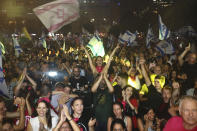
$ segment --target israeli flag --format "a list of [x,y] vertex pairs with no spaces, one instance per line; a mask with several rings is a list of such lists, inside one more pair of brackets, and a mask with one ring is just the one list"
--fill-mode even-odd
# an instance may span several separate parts
[[17,39],[18,38],[12,37],[14,45],[15,53],[16,57],[19,57],[20,53],[24,52],[23,51],[20,46]]
[[3,55],[4,53],[5,55],[5,48],[2,42],[0,40],[0,49]]
[[0,95],[2,95],[8,97],[8,90],[4,77],[2,63],[2,53],[0,49]]
[[136,30],[136,33],[131,33],[130,31],[126,31],[124,34],[120,34],[119,38],[119,42],[123,44],[125,43],[129,43],[127,44],[130,45],[135,41],[136,37],[136,36],[138,32]]
[[159,51],[163,57],[165,54],[173,54],[175,51],[173,46],[172,43],[165,40],[162,40],[164,41],[160,41],[156,46],[155,49]]
[[159,14],[159,39],[162,40],[167,40],[165,39],[169,38],[171,32],[167,29],[166,25],[162,22],[161,16]]
[[42,45],[46,50],[47,46],[45,38],[45,33],[43,31],[42,34],[40,38],[39,39],[39,45]]
[[177,33],[182,36],[186,35],[189,36],[193,37],[197,37],[197,34],[195,30],[194,30],[192,26],[185,26],[181,28],[180,28]]
[[151,40],[155,39],[154,38],[154,36],[152,28],[150,26],[149,24],[149,26],[146,38],[146,44],[147,48],[150,48],[150,44]]

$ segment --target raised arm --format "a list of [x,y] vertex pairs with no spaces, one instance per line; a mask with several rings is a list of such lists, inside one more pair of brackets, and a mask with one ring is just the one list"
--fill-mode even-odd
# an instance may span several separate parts
[[99,78],[95,81],[91,89],[91,92],[95,93],[97,90],[101,81],[103,78],[103,74],[100,74]]
[[27,73],[25,75],[26,77],[32,85],[32,87],[34,90],[35,91],[36,91],[37,83],[30,77],[29,76]]
[[28,93],[26,99],[25,98],[27,110],[28,111],[28,115],[31,116],[33,112],[32,113],[32,108],[29,102],[30,93]]
[[65,104],[63,107],[63,111],[65,114],[65,115],[69,122],[71,126],[74,131],[80,131],[80,129],[71,116],[70,116],[68,108]]
[[112,93],[114,92],[114,89],[110,81],[108,80],[107,75],[106,73],[102,74],[104,75],[104,79],[107,85],[109,92]]
[[62,63],[64,64],[62,64],[64,69],[66,69],[66,70],[68,73],[70,77],[72,75],[72,73],[69,68],[68,68],[66,64]]
[[185,55],[186,55],[188,51],[190,51],[191,48],[190,43],[189,44],[178,58],[178,61],[181,67],[183,65],[184,61],[183,59]]
[[147,86],[150,86],[151,84],[150,78],[149,77],[145,68],[145,60],[144,59],[140,59],[139,65],[140,64],[141,65],[142,73],[143,76],[145,80]]
[[20,108],[19,106],[20,113],[19,125],[18,123],[18,125],[14,125],[14,130],[23,130],[25,126],[25,116],[24,112],[25,106],[25,102],[24,98],[21,98],[21,103],[19,104]]
[[109,59],[107,63],[102,71],[102,73],[107,73],[109,68],[114,55],[118,48],[120,48],[119,44],[117,44],[117,45],[112,52],[109,57]]
[[23,72],[19,81],[18,82],[17,86],[14,88],[14,95],[17,96],[19,92],[20,89],[25,77],[26,71],[28,69],[24,68]]
[[94,119],[90,118],[89,122],[88,123],[88,127],[89,131],[94,131],[94,126],[96,123],[96,118]]
[[86,55],[87,55],[90,67],[94,75],[98,73],[95,66],[94,65],[92,60],[86,48],[85,48],[83,44],[81,44],[81,48],[84,50]]

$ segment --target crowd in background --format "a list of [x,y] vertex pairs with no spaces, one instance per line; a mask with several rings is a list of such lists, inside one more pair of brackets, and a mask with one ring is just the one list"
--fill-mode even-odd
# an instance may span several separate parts
[[141,41],[137,46],[132,47],[125,44],[121,44],[115,39],[112,44],[107,37],[103,37],[104,44],[106,53],[104,57],[96,56],[92,56],[90,51],[81,43],[76,34],[66,38],[65,42],[66,44],[65,50],[60,49],[60,45],[63,41],[57,41],[47,40],[48,49],[45,49],[38,45],[30,43],[20,45],[23,50],[19,57],[15,57],[11,41],[6,43],[11,48],[7,48],[9,53],[5,54],[3,60],[3,71],[9,92],[8,97],[4,95],[0,98],[0,129],[3,131],[23,130],[32,131],[68,131],[72,130],[77,131],[142,131],[176,131],[174,123],[179,131],[197,131],[197,73],[196,52],[191,52],[195,46],[196,41],[189,42],[189,38],[184,41],[182,47],[174,43],[175,53],[162,55],[155,47],[156,43],[152,43],[151,47],[147,48],[145,42]]

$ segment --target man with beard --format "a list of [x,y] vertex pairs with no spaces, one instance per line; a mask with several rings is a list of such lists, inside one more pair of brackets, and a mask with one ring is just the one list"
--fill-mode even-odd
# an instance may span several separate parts
[[94,111],[97,123],[96,126],[96,131],[106,131],[107,129],[107,124],[108,118],[111,114],[112,109],[113,95],[114,89],[111,84],[107,77],[107,74],[103,74],[103,72],[96,80],[91,89],[92,93],[93,93],[93,97]]
[[83,90],[88,88],[88,86],[87,82],[88,84],[87,80],[84,76],[80,76],[80,68],[76,66],[76,67],[73,68],[73,77],[72,75],[70,79],[69,80],[69,81],[71,84],[71,86],[74,93],[77,89],[78,90],[83,91],[85,91]]
[[163,103],[161,104],[157,113],[159,113],[157,115],[159,119],[163,119],[168,120],[171,116],[168,111],[170,107],[170,101],[172,94],[172,89],[170,87],[166,86],[162,89],[162,93]]

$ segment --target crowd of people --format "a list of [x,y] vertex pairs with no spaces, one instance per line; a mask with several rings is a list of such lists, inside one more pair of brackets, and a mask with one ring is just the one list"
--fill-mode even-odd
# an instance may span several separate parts
[[[46,49],[33,45],[30,50],[27,44],[20,44],[23,51],[18,58],[14,55],[12,47],[6,49],[10,52],[4,55],[3,62],[3,71],[9,92],[8,96],[1,94],[0,101],[0,130],[5,131],[21,131],[25,130],[30,131],[93,131],[187,131],[197,131],[197,69],[196,52],[190,51],[195,45],[196,41],[193,43],[186,43],[185,47],[181,48],[174,43],[175,52],[172,54],[162,54],[155,49],[155,45],[153,42],[150,48],[146,47],[145,41],[139,42],[138,46],[130,47],[126,44],[120,44],[117,39],[113,43],[105,42],[107,38],[103,38],[106,53],[104,57],[91,55],[91,51],[74,36],[66,40],[66,50],[59,49],[59,43],[52,41],[47,41],[47,44],[50,49]],[[12,45],[7,43],[7,46]]]

